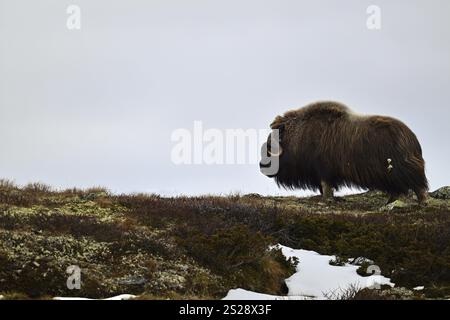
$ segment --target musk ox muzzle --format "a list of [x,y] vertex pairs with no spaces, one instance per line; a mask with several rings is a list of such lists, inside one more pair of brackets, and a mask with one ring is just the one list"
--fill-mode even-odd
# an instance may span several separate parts
[[299,109],[286,112],[283,116],[277,116],[271,125],[272,132],[262,147],[260,167],[262,173],[273,178],[279,186],[289,189],[308,189],[321,192],[324,197],[331,197],[334,190],[344,187],[354,187],[362,189],[383,191],[390,195],[389,203],[413,189],[421,203],[425,199],[429,187],[425,173],[425,163],[422,157],[422,149],[415,134],[402,122],[391,117],[358,115],[342,104],[330,100],[311,104]]

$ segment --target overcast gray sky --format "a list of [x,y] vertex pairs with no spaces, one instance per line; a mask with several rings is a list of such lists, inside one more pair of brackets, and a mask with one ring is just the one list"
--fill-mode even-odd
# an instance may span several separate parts
[[[59,187],[102,185],[116,192],[142,191],[169,194],[229,193],[233,192],[274,194],[280,192],[273,181],[261,175],[257,165],[175,165],[171,160],[171,133],[178,128],[192,129],[195,120],[200,120],[205,128],[266,128],[276,115],[316,100],[331,99],[345,103],[357,112],[388,115],[400,118],[416,133],[422,145],[432,189],[450,184],[449,157],[450,119],[450,0],[384,0],[376,1],[354,0],[337,1],[261,0],[180,0],[128,1],[96,0],[0,0],[0,177],[13,179],[19,184],[40,181]],[[66,8],[73,3],[81,8],[81,30],[68,30]],[[378,5],[381,9],[381,30],[369,30],[366,26],[368,5]]]

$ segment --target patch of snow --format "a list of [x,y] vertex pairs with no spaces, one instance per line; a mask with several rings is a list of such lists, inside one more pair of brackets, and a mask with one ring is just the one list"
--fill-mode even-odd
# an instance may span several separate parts
[[122,295],[117,295],[119,296],[111,297],[103,300],[128,300],[136,298],[137,296],[129,294],[120,294]]
[[416,286],[418,287],[414,287],[413,290],[420,291],[424,289],[424,286]]
[[353,286],[361,289],[373,286],[376,284],[394,286],[390,279],[380,275],[373,275],[365,277],[358,275],[356,270],[360,267],[347,263],[343,266],[333,266],[329,264],[329,260],[334,260],[336,256],[321,255],[316,252],[300,249],[296,250],[282,245],[277,246],[281,249],[283,254],[287,259],[295,257],[299,259],[299,263],[294,274],[285,281],[288,288],[288,296],[277,296],[258,293],[238,288],[230,290],[224,299],[227,300],[240,300],[247,299],[251,300],[304,299],[318,299],[322,300],[327,299],[326,294],[335,293]]
[[[120,295],[104,299],[99,299],[100,300],[129,300],[137,297],[135,295],[127,294],[122,294]],[[93,299],[80,297],[55,297],[52,299],[57,300],[97,300],[97,299]]]
[[305,300],[310,299],[310,298],[302,296],[278,296],[266,294],[259,293],[239,288],[235,289],[229,290],[228,294],[222,299],[225,300]]

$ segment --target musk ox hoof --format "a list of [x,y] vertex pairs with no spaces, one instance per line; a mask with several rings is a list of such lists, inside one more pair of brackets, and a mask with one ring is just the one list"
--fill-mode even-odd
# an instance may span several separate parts
[[333,196],[329,197],[325,197],[321,196],[319,199],[319,203],[328,204],[339,203],[347,201],[342,197],[335,197]]
[[427,206],[430,201],[430,197],[426,194],[422,194],[417,197],[417,204],[419,207],[423,207]]
[[334,197],[326,197],[328,198],[323,197],[321,198],[323,202],[332,203],[336,203],[343,202],[347,201],[343,198],[341,197],[336,197],[332,196]]
[[418,206],[421,207],[427,207],[429,203],[429,200],[427,199],[428,200],[424,200],[418,203]]

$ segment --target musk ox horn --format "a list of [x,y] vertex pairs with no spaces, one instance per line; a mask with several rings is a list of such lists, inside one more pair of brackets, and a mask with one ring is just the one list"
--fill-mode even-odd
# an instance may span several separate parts
[[274,148],[279,150],[276,152],[272,152],[272,150],[268,150],[268,153],[273,157],[277,157],[281,156],[283,152],[283,148],[278,144],[277,148]]

